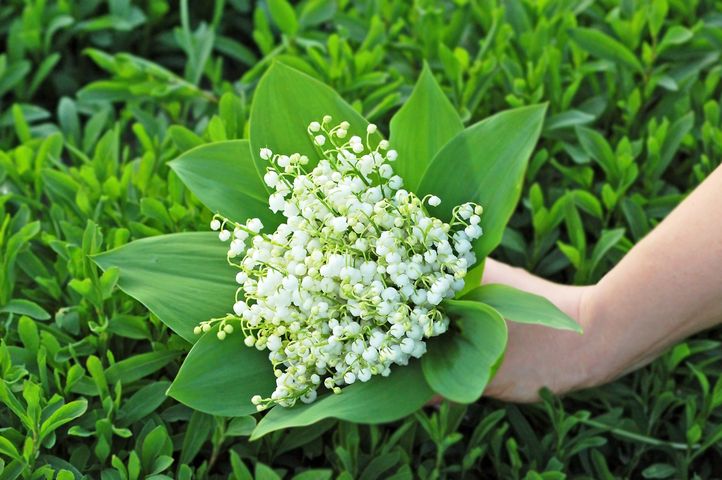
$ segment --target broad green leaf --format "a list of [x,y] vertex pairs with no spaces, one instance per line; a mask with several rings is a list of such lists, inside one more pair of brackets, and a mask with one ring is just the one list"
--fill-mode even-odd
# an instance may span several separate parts
[[501,315],[489,306],[478,302],[463,300],[450,300],[444,303],[445,310],[452,320],[451,331],[429,341],[429,350],[422,359],[423,374],[430,387],[437,393],[449,400],[460,403],[472,403],[479,398],[500,364],[507,343],[507,327]]
[[390,146],[399,152],[399,156],[394,165],[395,172],[403,178],[405,188],[412,191],[416,190],[426,169],[438,151],[456,135],[463,130],[462,122],[453,106],[439,86],[426,62],[420,76],[408,100],[390,121]]
[[581,333],[582,329],[577,322],[563,312],[547,299],[541,296],[533,294],[502,284],[487,284],[476,288],[465,295],[462,299],[485,303],[492,307],[508,320],[520,323],[537,324],[559,329],[575,331]]
[[93,257],[94,261],[104,270],[116,265],[120,269],[119,288],[142,303],[174,331],[190,342],[197,341],[192,329],[200,322],[224,315],[231,309],[236,289],[233,268],[226,263],[227,245],[221,242],[214,232],[193,232],[151,237],[135,241],[119,248]]
[[419,362],[413,362],[407,366],[395,367],[388,377],[377,376],[364,383],[359,382],[343,388],[341,394],[330,394],[320,397],[311,404],[298,404],[291,408],[275,407],[269,411],[259,423],[251,438],[253,440],[274,431],[286,428],[310,425],[326,418],[335,418],[356,423],[375,424],[397,420],[421,408],[431,397],[433,393],[424,379]]
[[227,416],[242,416],[257,412],[250,400],[253,395],[258,394],[267,398],[276,386],[272,365],[265,353],[244,345],[242,333],[229,334],[223,341],[217,338],[217,328],[203,335],[190,350],[169,390],[168,395],[194,409],[214,415]]
[[332,115],[334,125],[344,120],[350,122],[349,136],[354,135],[364,136],[367,123],[365,119],[339,96],[335,91],[321,82],[301,72],[279,62],[275,61],[260,80],[254,95],[250,119],[250,135],[251,151],[260,172],[265,172],[268,162],[260,158],[259,152],[262,147],[266,147],[277,153],[285,154],[300,153],[308,155],[312,162],[317,158],[316,150],[307,131],[308,124],[313,121],[320,121],[324,115]]
[[628,48],[618,41],[608,35],[597,29],[587,28],[576,28],[569,32],[572,39],[583,49],[597,57],[617,64],[621,64],[631,69],[642,73],[643,69],[639,60]]
[[500,243],[504,229],[515,208],[521,193],[525,169],[540,133],[547,105],[536,105],[504,111],[488,118],[466,129],[451,140],[436,156],[425,173],[417,193],[422,197],[427,194],[437,194],[442,200],[441,206],[429,208],[431,214],[446,221],[450,220],[452,210],[455,206],[471,201],[479,204],[485,209],[481,219],[482,237],[475,242],[474,249],[479,261],[485,257]]
[[243,222],[249,218],[256,217],[260,218],[266,230],[271,231],[280,223],[280,218],[268,208],[268,192],[255,166],[247,140],[234,140],[202,145],[190,150],[169,163],[187,187],[212,211],[235,221]]

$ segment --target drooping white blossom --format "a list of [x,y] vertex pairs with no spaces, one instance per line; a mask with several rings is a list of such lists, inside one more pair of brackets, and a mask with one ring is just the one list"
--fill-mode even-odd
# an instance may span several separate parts
[[209,332],[213,324],[219,323],[217,335],[220,340],[240,328],[246,346],[268,351],[276,379],[276,390],[266,399],[257,394],[252,400],[260,411],[274,404],[291,407],[298,399],[306,403],[314,401],[321,386],[338,393],[343,385],[368,381],[375,375],[389,376],[392,365],[404,365],[426,353],[426,339],[446,332],[450,324],[441,303],[463,288],[465,274],[476,261],[471,245],[482,233],[479,225],[482,208],[470,202],[453,208],[450,224],[428,215],[426,205],[437,207],[442,201],[432,194],[422,199],[402,188],[403,182],[390,165],[398,156],[385,139],[371,140],[379,132],[374,124],[367,126],[365,141],[355,134],[346,140],[351,125],[346,121],[332,127],[330,115],[317,122],[311,122],[306,129],[320,157],[312,166],[309,157],[296,153],[279,155],[264,147],[259,155],[269,163],[263,180],[271,190],[268,207],[286,218],[272,233],[261,233],[264,225],[256,218],[240,224],[216,215],[211,225],[222,241],[230,241],[227,260],[239,270],[234,280],[239,284],[232,315],[200,323],[195,333]]

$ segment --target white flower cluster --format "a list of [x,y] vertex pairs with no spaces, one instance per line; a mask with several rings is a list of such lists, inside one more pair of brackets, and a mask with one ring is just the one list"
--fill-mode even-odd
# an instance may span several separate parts
[[247,346],[268,350],[276,377],[276,389],[268,399],[255,395],[252,400],[260,411],[273,404],[292,406],[298,399],[312,403],[321,384],[338,394],[340,386],[367,381],[374,375],[389,375],[392,364],[406,365],[410,359],[422,356],[427,349],[423,339],[444,333],[450,322],[438,305],[462,289],[467,270],[475,261],[471,243],[482,234],[479,224],[482,207],[471,203],[455,207],[450,225],[428,215],[424,203],[437,207],[441,200],[433,194],[421,199],[402,188],[402,180],[389,165],[398,155],[377,133],[376,125],[368,125],[365,141],[358,136],[349,137],[349,122],[332,126],[328,115],[320,122],[312,122],[307,129],[322,159],[313,167],[305,154],[279,155],[264,147],[259,155],[270,163],[263,180],[273,191],[268,200],[271,211],[282,213],[286,220],[271,234],[261,233],[262,225],[257,218],[240,224],[216,215],[210,225],[223,241],[230,240],[228,261],[239,269],[235,279],[239,285],[232,315],[203,322],[195,332],[209,331],[215,322],[219,323],[218,338],[233,332],[233,322],[240,325]]

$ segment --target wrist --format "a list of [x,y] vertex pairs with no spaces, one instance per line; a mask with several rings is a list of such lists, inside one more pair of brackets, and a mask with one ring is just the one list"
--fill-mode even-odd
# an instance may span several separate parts
[[600,286],[596,284],[585,289],[580,298],[579,305],[578,320],[584,331],[582,345],[579,357],[581,370],[579,378],[579,384],[575,389],[589,388],[609,383],[623,374],[626,356],[623,348],[624,342],[617,336],[623,333],[621,329],[615,327],[613,320],[606,313],[606,305],[600,299]]

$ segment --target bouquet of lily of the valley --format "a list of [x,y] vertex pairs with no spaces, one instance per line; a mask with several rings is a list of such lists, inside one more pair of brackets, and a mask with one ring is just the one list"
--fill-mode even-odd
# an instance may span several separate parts
[[284,427],[307,425],[328,417],[366,423],[390,422],[417,410],[435,394],[465,404],[477,400],[503,358],[507,334],[505,320],[578,330],[578,326],[546,300],[502,285],[479,286],[485,257],[500,243],[503,231],[518,201],[526,165],[541,130],[545,106],[532,106],[501,112],[466,129],[426,67],[409,99],[391,120],[389,140],[325,85],[278,62],[271,67],[257,87],[250,117],[250,139],[211,143],[188,151],[170,164],[183,182],[213,213],[209,232],[174,234],[140,240],[94,258],[102,268],[119,267],[121,288],[144,304],[163,322],[193,345],[168,393],[197,410],[218,415],[239,416],[267,410],[253,433],[254,438]]

